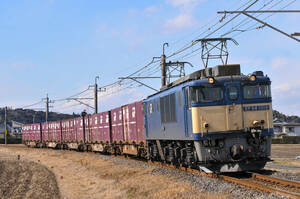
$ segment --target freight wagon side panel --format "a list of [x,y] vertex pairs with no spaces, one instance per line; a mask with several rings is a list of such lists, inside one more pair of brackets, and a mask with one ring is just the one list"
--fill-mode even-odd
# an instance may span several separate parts
[[115,142],[119,143],[120,142],[124,142],[123,123],[123,119],[122,108],[117,108],[112,110],[111,110],[112,134],[112,141]]
[[90,141],[93,142],[97,142],[99,139],[99,128],[98,124],[99,120],[99,115],[101,114],[92,114],[94,115],[90,115]]
[[54,138],[53,138],[55,142],[61,142],[61,137],[62,133],[61,129],[62,131],[61,126],[61,121],[58,121],[54,122]]
[[53,141],[54,127],[53,122],[49,122],[47,123],[48,129],[48,141]]
[[40,123],[35,123],[37,124],[33,124],[33,140],[36,141],[41,141],[41,132]]
[[101,127],[100,130],[101,136],[101,140],[104,142],[110,142],[111,138],[110,131],[110,121],[109,112],[103,112],[102,114],[101,112],[100,120],[101,121],[101,115],[102,117],[102,123],[100,122],[100,126]]
[[28,141],[29,140],[28,131],[28,125],[23,125],[22,128],[22,140],[24,141]]
[[76,142],[77,137],[76,132],[77,134],[76,124],[76,120],[74,119],[70,119],[69,122],[69,127],[67,131],[67,136],[68,142]]
[[46,122],[42,123],[42,141],[45,141],[43,142],[48,141],[49,141],[48,132],[48,126]]
[[143,101],[140,101],[135,103],[136,119],[137,139],[137,143],[139,143],[143,142],[144,144],[146,143],[145,138],[144,121],[144,116],[143,105]]
[[136,108],[136,103],[133,103],[128,105],[128,113],[126,113],[126,117],[128,117],[128,127],[129,131],[128,138],[129,143],[138,143],[137,126]]
[[33,132],[32,127],[33,129],[32,125],[33,124],[30,124],[28,130],[29,140],[32,141],[33,139],[33,133],[32,130]]
[[68,140],[68,134],[67,134],[69,127],[69,120],[62,120],[61,122],[62,136],[62,142],[68,142],[69,138]]
[[84,141],[83,132],[83,120],[80,116],[79,118],[75,118],[75,124],[76,122],[75,126],[76,132],[75,137],[76,135],[76,141],[78,142],[82,142]]
[[130,126],[129,121],[130,123],[129,114],[129,107],[130,109],[129,105],[124,105],[126,106],[122,106],[122,116],[123,120],[122,123],[123,127],[124,141],[127,142],[132,142],[130,132]]
[[85,141],[87,142],[91,142],[91,133],[90,128],[91,130],[90,125],[91,119],[91,115],[86,115],[85,118]]

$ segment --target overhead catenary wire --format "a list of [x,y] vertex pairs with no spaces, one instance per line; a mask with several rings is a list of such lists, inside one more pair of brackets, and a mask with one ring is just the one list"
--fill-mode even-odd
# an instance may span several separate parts
[[21,107],[20,108],[20,109],[24,109],[30,107],[43,103],[43,100],[41,100],[37,102],[32,104]]
[[[248,31],[259,29],[258,24],[260,24],[259,22],[255,22],[254,24],[247,27],[245,32]],[[280,8],[279,10],[282,10],[286,8],[292,4],[296,2],[296,0],[293,0],[291,1],[286,5]],[[269,18],[275,14],[276,13],[271,13],[273,14],[270,14],[262,19],[263,20],[265,20]],[[239,33],[236,34],[232,36],[235,37],[236,37],[241,34]],[[274,4],[274,6],[270,8],[270,9],[276,6]],[[278,5],[277,3],[276,5]]]

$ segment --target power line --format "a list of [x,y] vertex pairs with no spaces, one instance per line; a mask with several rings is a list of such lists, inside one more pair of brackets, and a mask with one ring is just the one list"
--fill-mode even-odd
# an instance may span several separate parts
[[[258,27],[257,27],[259,23],[257,22],[256,22],[252,25],[248,26],[248,28],[246,28],[246,31],[249,31],[259,29],[263,27],[264,26]],[[289,6],[295,2],[297,1],[295,0],[293,0],[286,5],[281,8],[280,9],[282,10]],[[262,19],[263,20],[265,20],[269,18],[275,14],[276,13],[273,13],[269,15]],[[269,9],[271,9],[276,6],[284,0],[281,0],[281,1],[274,5]],[[236,37],[242,33],[238,33],[233,36],[234,37]],[[259,17],[261,15],[260,13]]]
[[28,108],[29,107],[37,105],[43,102],[43,100],[41,100],[37,102],[32,104],[21,107],[20,109]]

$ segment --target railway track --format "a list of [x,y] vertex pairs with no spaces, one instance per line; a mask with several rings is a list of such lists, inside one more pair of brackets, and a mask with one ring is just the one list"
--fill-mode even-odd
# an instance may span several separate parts
[[[246,172],[238,175],[224,175],[212,173],[206,173],[200,170],[183,167],[168,164],[160,162],[147,161],[147,163],[177,170],[185,171],[186,172],[198,174],[209,177],[222,180],[239,185],[256,190],[264,192],[273,193],[295,199],[300,199],[300,183],[298,182],[277,178],[266,175],[255,173]],[[133,158],[129,156],[116,155],[115,157],[138,160],[141,161],[140,159]]]
[[228,176],[224,175],[218,175],[218,178],[223,180],[250,188],[266,192],[280,194],[278,195],[286,196],[291,198],[300,199],[300,183],[277,178],[269,176],[259,174],[255,173],[248,173],[248,177],[244,178]]
[[[129,156],[116,155],[112,155],[112,156],[121,158],[126,159],[131,159],[131,160],[147,162],[147,163],[177,170],[185,171],[186,172],[198,174],[209,177],[222,180],[239,185],[259,191],[273,193],[289,197],[289,198],[300,199],[300,183],[298,182],[286,180],[256,173],[247,172],[237,175],[224,175],[212,173],[206,173],[200,170],[183,167],[173,165],[160,162],[147,161],[139,159]],[[89,153],[95,153],[93,152],[86,152]]]
[[[148,163],[165,167],[173,169],[181,170],[186,172],[199,174],[205,176],[222,180],[249,188],[265,192],[273,193],[277,194],[291,198],[300,199],[300,182],[291,181],[287,180],[260,174],[256,173],[251,173],[249,172],[243,173],[244,175],[232,176],[210,173],[206,173],[202,171],[196,169],[192,169],[184,167],[180,167],[173,165],[157,162],[147,161]],[[117,156],[123,158],[125,156]],[[129,156],[124,158],[130,158]]]

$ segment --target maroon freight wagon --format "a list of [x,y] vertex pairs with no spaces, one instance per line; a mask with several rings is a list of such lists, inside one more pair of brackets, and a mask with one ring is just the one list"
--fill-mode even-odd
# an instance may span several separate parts
[[38,146],[37,144],[41,142],[41,132],[40,123],[37,123],[33,124],[27,124],[22,126],[22,138],[24,142],[28,145],[33,146]]
[[42,131],[42,141],[45,142],[49,141],[48,134],[48,129],[47,124],[48,123],[45,122],[41,123]]
[[90,125],[91,115],[86,115],[84,118],[85,124],[84,122],[85,133],[84,131],[85,135],[85,141],[86,143],[90,143],[91,141],[90,129]]
[[124,134],[123,119],[122,108],[120,107],[111,110],[111,119],[112,137],[112,142],[117,143],[124,143]]
[[84,141],[83,132],[83,121],[81,117],[77,117],[79,118],[74,118],[74,130],[73,132],[75,137],[75,141],[79,143],[79,142],[83,142]]
[[31,134],[32,132],[31,139],[32,140],[36,142],[41,142],[41,127],[40,123],[34,123],[36,124],[32,124],[32,127]]
[[48,137],[49,141],[60,142],[61,142],[61,138],[62,134],[61,129],[61,121],[55,121],[51,122],[48,122]]
[[124,134],[124,138],[125,142],[138,144],[142,142],[146,143],[145,142],[144,129],[144,125],[143,110],[142,101],[139,101],[123,106],[122,105],[123,122]]
[[90,142],[95,143],[103,143],[110,142],[110,137],[111,139],[110,133],[110,129],[109,112],[101,112],[103,113],[94,114],[89,116],[89,130]]
[[61,121],[62,131],[62,142],[69,143],[69,142],[73,142],[77,139],[75,139],[74,128],[74,119],[66,119],[68,120],[63,120]]
[[31,124],[25,124],[27,125],[23,125],[22,128],[22,140],[25,141],[30,141],[30,132]]

